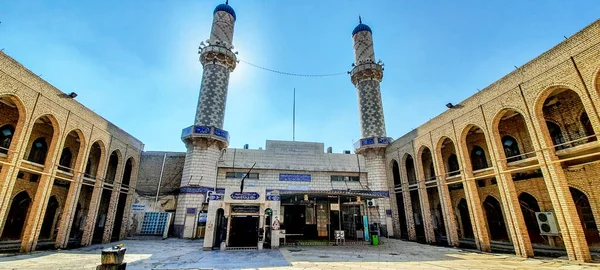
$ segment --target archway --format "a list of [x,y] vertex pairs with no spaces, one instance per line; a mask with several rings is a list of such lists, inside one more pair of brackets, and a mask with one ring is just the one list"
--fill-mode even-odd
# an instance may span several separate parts
[[428,147],[423,147],[421,153],[421,161],[423,172],[425,179],[426,192],[429,205],[429,210],[431,217],[433,227],[434,235],[436,239],[436,242],[443,243],[447,243],[445,225],[443,213],[440,208],[436,207],[440,205],[440,193],[437,184],[437,178],[434,166],[432,152]]
[[124,185],[129,186],[130,184],[132,174],[133,166],[133,158],[129,158],[126,162],[124,170],[124,173],[122,183]]
[[409,185],[416,184],[417,182],[416,173],[414,165],[414,161],[411,155],[407,155],[406,157],[405,164],[407,175]]
[[502,241],[509,241],[505,222],[504,221],[501,205],[500,205],[499,201],[492,196],[487,196],[483,203],[484,208],[488,227],[490,234],[491,240]]
[[92,144],[86,164],[84,176],[91,179],[95,179],[97,175],[98,172],[101,159],[103,158],[104,150],[103,144],[100,143],[102,142],[97,141]]
[[57,225],[56,221],[57,215],[57,210],[59,207],[59,203],[56,196],[52,195],[49,199],[39,236],[39,239],[55,239],[55,230]]
[[519,203],[530,238],[530,241],[533,243],[543,244],[546,242],[542,236],[541,236],[535,212],[540,212],[540,208],[538,203],[536,199],[528,193],[524,192],[518,196]]
[[468,205],[465,199],[464,198],[459,201],[459,202],[457,206],[457,211],[459,215],[458,222],[459,226],[459,238],[474,239],[474,235],[470,218],[469,213]]
[[0,128],[0,153],[7,154],[8,154],[9,149],[12,142],[13,137],[15,130],[14,126],[11,124],[7,124],[1,127]]
[[600,236],[597,224],[594,217],[590,202],[586,194],[578,189],[571,187],[569,189],[573,200],[575,204],[579,218],[585,234],[586,241],[590,247],[600,247]]
[[23,126],[24,112],[23,106],[19,99],[13,96],[2,96],[0,99],[0,114],[2,117],[0,120],[0,153],[8,155],[10,154],[9,150],[13,146],[13,142],[16,137]]
[[53,123],[56,121],[48,115],[43,116],[35,120],[25,155],[28,161],[42,165],[45,165],[47,158],[48,153],[55,140],[55,134],[57,131],[57,129]]
[[116,214],[112,231],[111,241],[116,241],[120,240],[120,236],[122,229],[123,221],[126,217],[123,216],[127,200],[127,193],[121,191],[118,201]]
[[525,119],[522,114],[515,110],[511,109],[504,109],[497,114],[494,119],[493,129],[493,133],[497,140],[501,140],[497,143],[502,144],[504,151],[500,154],[503,155],[507,163],[513,162],[534,157],[536,156],[531,138],[527,126]]
[[467,147],[467,151],[469,151],[470,162],[473,171],[485,169],[490,167],[489,158],[489,153],[486,138],[483,130],[477,126],[471,125],[468,129],[464,138],[464,142]]
[[397,192],[396,195],[396,200],[398,212],[400,227],[400,238],[403,239],[408,239],[408,225],[406,219],[406,214],[404,200],[404,196],[403,192]]
[[[536,109],[537,115],[542,116],[547,128],[546,131],[557,151],[558,150],[573,147],[580,144],[590,142],[589,138],[585,138],[595,134],[592,127],[586,127],[582,120],[586,120],[583,114],[584,112],[587,117],[587,113],[580,97],[576,91],[563,87],[557,87],[551,89],[543,94],[536,105]],[[542,98],[547,95],[545,99]]]
[[118,166],[119,162],[119,158],[120,154],[117,150],[115,150],[110,155],[107,169],[105,177],[106,182],[110,183],[114,183],[116,176]]
[[3,240],[17,240],[21,239],[23,230],[30,209],[31,199],[30,195],[25,191],[21,191],[13,198],[8,214],[4,228],[1,238]]

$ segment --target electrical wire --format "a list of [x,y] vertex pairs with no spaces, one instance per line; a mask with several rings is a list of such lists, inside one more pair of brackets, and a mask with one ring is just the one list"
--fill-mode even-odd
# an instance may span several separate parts
[[237,60],[241,62],[256,68],[274,73],[282,75],[292,76],[303,77],[328,77],[341,75],[348,74],[348,72],[347,71],[335,73],[323,74],[305,74],[295,73],[280,71],[272,69],[257,65],[241,59]]

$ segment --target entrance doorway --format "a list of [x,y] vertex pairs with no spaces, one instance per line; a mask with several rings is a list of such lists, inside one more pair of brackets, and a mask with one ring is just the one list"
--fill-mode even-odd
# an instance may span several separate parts
[[231,225],[231,229],[229,243],[229,247],[256,247],[258,243],[258,234],[259,216],[232,216]]

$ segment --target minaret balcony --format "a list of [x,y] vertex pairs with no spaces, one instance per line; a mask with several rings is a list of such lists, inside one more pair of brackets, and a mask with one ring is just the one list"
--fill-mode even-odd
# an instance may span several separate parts
[[355,153],[359,153],[366,149],[373,148],[379,148],[386,147],[394,141],[391,137],[370,137],[368,138],[363,138],[354,143]]
[[201,48],[199,52],[200,56],[200,61],[203,65],[207,63],[217,63],[227,67],[232,71],[235,69],[237,62],[237,55],[228,48],[224,46],[218,45],[209,45]]
[[380,64],[372,62],[366,62],[368,63],[363,63],[355,66],[350,72],[352,83],[355,85],[362,81],[367,80],[376,80],[381,82],[383,77],[383,66]]
[[205,138],[217,140],[222,142],[228,145],[229,139],[229,133],[226,131],[213,126],[201,126],[195,125],[183,129],[182,132],[181,139],[184,141],[189,139],[198,138]]

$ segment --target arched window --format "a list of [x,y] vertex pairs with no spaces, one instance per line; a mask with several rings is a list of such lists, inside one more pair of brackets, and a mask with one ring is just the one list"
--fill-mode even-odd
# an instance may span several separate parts
[[45,160],[48,149],[48,147],[44,137],[40,137],[33,142],[29,155],[28,159],[26,160],[36,163],[40,164],[44,164]]
[[598,139],[594,136],[595,137],[590,137],[590,136],[596,135],[595,134],[591,122],[586,112],[584,111],[581,116],[580,119],[580,121],[583,127],[585,134],[585,136],[590,138],[587,139],[588,142],[595,141]]
[[409,155],[407,157],[405,162],[408,180],[408,183],[411,184],[415,184],[416,182],[416,177],[414,165],[413,160],[413,158]]
[[433,163],[431,163],[429,168],[430,172],[428,173],[430,173],[430,177],[429,180],[433,180],[436,179],[436,175],[435,170]]
[[71,167],[72,156],[72,152],[67,148],[64,148],[61,155],[59,162],[59,165],[58,169],[69,172]]
[[[547,121],[546,124],[554,145],[558,145],[564,143],[565,139],[559,126],[556,124],[552,122]],[[555,148],[558,150],[566,148],[566,145],[561,145]]]
[[448,172],[450,176],[458,175],[460,173],[459,171],[460,169],[457,157],[455,154],[451,154],[449,158],[448,159]]
[[484,150],[479,146],[475,145],[472,150],[470,156],[473,169],[474,170],[478,170],[483,169],[488,167],[488,165]]
[[399,168],[398,164],[396,160],[392,160],[392,170],[394,185],[400,185],[401,183],[400,175],[399,172]]
[[502,142],[506,158],[507,158],[507,162],[517,161],[522,159],[519,148],[518,143],[514,137],[507,135],[503,137],[502,138]]
[[3,126],[0,129],[0,153],[8,154],[7,153],[11,143],[15,128],[12,125],[8,124]]

